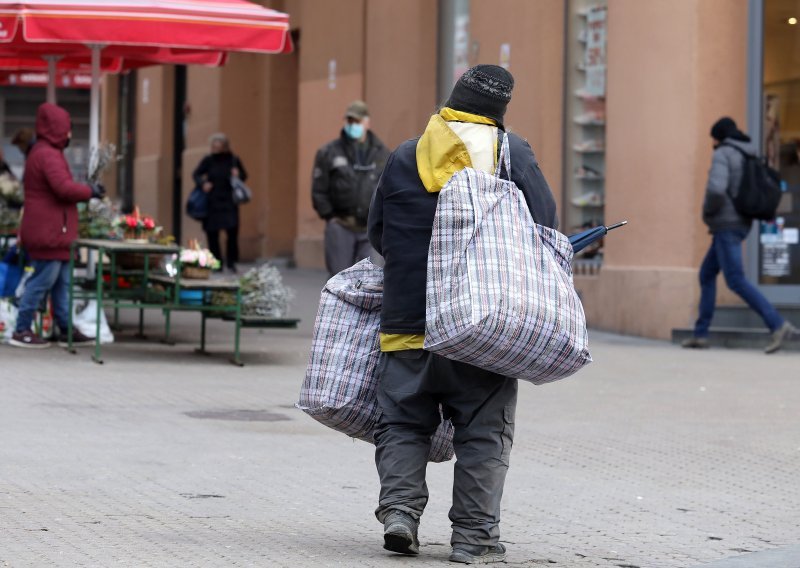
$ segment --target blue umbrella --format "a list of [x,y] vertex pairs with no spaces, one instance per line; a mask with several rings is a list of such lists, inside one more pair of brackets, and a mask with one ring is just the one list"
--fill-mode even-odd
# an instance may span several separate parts
[[568,238],[573,247],[574,252],[576,253],[605,236],[609,231],[623,226],[627,224],[627,221],[623,221],[609,226],[600,226],[569,236]]

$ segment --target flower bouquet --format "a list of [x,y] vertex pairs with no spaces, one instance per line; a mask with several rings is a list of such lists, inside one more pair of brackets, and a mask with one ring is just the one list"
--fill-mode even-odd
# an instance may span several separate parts
[[146,243],[156,236],[161,231],[161,227],[157,227],[153,217],[141,214],[137,206],[132,214],[118,216],[114,223],[115,228],[121,233],[124,240],[133,242]]
[[198,241],[192,240],[188,248],[181,249],[180,256],[180,261],[182,269],[182,277],[189,279],[209,279],[212,270],[218,270],[221,266],[220,262],[209,250],[201,248]]
[[118,215],[117,209],[107,197],[100,199],[92,199],[91,201],[78,204],[79,218],[79,236],[82,238],[105,239],[116,238],[115,221]]
[[22,184],[10,174],[6,173],[0,175],[0,198],[4,201],[11,207],[18,208],[23,204],[24,198]]
[[115,145],[107,142],[103,142],[96,148],[92,149],[91,154],[91,161],[92,167],[87,179],[89,183],[99,183],[104,174],[113,163],[120,161],[124,157],[120,154],[117,154]]
[[0,235],[12,234],[12,235],[16,233],[18,229],[20,220],[20,210],[7,207],[4,202],[0,201]]

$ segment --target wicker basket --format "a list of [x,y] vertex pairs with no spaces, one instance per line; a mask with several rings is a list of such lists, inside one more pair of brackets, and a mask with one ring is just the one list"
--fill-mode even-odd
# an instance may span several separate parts
[[211,274],[211,269],[209,268],[193,266],[182,266],[182,277],[188,279],[209,279]]

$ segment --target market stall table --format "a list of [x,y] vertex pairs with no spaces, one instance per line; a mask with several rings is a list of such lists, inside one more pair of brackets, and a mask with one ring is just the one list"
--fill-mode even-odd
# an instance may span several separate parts
[[[205,346],[206,340],[206,320],[210,317],[219,317],[228,316],[235,322],[234,343],[234,356],[231,362],[238,366],[243,366],[240,357],[240,333],[242,325],[241,300],[241,288],[238,281],[193,279],[180,278],[180,271],[176,277],[154,275],[149,277],[150,282],[164,287],[167,294],[167,303],[161,307],[165,315],[165,341],[170,343],[171,317],[171,311],[192,311],[201,313],[201,345],[198,352],[206,354]],[[226,292],[234,294],[234,303],[225,305],[216,305],[211,303],[209,295],[215,292]],[[182,299],[182,292],[200,292],[201,300],[197,303],[189,303]]]
[[[101,352],[101,319],[105,302],[110,302],[116,313],[121,309],[139,309],[139,334],[143,332],[144,309],[162,309],[167,299],[166,294],[149,288],[149,279],[152,272],[158,270],[152,261],[153,257],[165,255],[178,255],[180,247],[173,245],[165,245],[127,241],[116,241],[100,239],[79,239],[73,242],[70,264],[69,301],[70,308],[67,335],[69,351],[73,351],[73,325],[72,318],[75,300],[79,298],[95,298],[97,306],[94,353],[93,358],[97,363],[102,363]],[[87,292],[75,293],[75,259],[80,249],[96,252],[94,295]],[[119,267],[118,260],[121,254],[137,254],[143,258],[142,269],[126,270]],[[118,276],[132,276],[140,280],[139,286],[120,290]],[[106,267],[108,264],[109,286],[105,286],[104,279]]]

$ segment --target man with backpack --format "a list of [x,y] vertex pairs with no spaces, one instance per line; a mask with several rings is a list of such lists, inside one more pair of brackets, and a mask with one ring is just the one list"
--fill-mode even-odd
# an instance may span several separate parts
[[701,296],[699,306],[699,315],[695,325],[693,337],[683,341],[684,348],[705,348],[709,346],[708,335],[715,308],[717,275],[722,271],[728,287],[745,301],[749,307],[758,313],[772,333],[771,341],[764,350],[767,354],[777,352],[797,330],[780,316],[770,302],[745,278],[742,257],[742,244],[750,230],[753,220],[773,218],[777,207],[775,176],[758,159],[756,146],[747,135],[739,130],[733,119],[724,116],[714,124],[711,130],[714,146],[712,165],[709,173],[703,210],[703,218],[712,236],[712,243],[700,269]]
[[468,70],[457,82],[442,110],[432,116],[423,135],[400,145],[390,156],[370,207],[368,232],[371,244],[385,259],[381,322],[378,400],[382,412],[375,430],[376,463],[381,483],[377,519],[384,524],[384,549],[405,554],[419,554],[418,526],[429,496],[424,476],[432,437],[441,420],[440,405],[445,418],[450,418],[455,428],[454,443],[456,457],[451,513],[452,531],[450,561],[469,564],[505,561],[506,552],[499,540],[500,504],[513,440],[518,381],[423,350],[426,314],[426,271],[438,196],[453,174],[467,168],[495,174],[502,135],[508,136],[511,164],[510,178],[521,191],[536,223],[554,228],[558,225],[554,200],[529,144],[515,134],[504,134],[504,117],[514,84],[512,74],[496,65],[479,65]]

